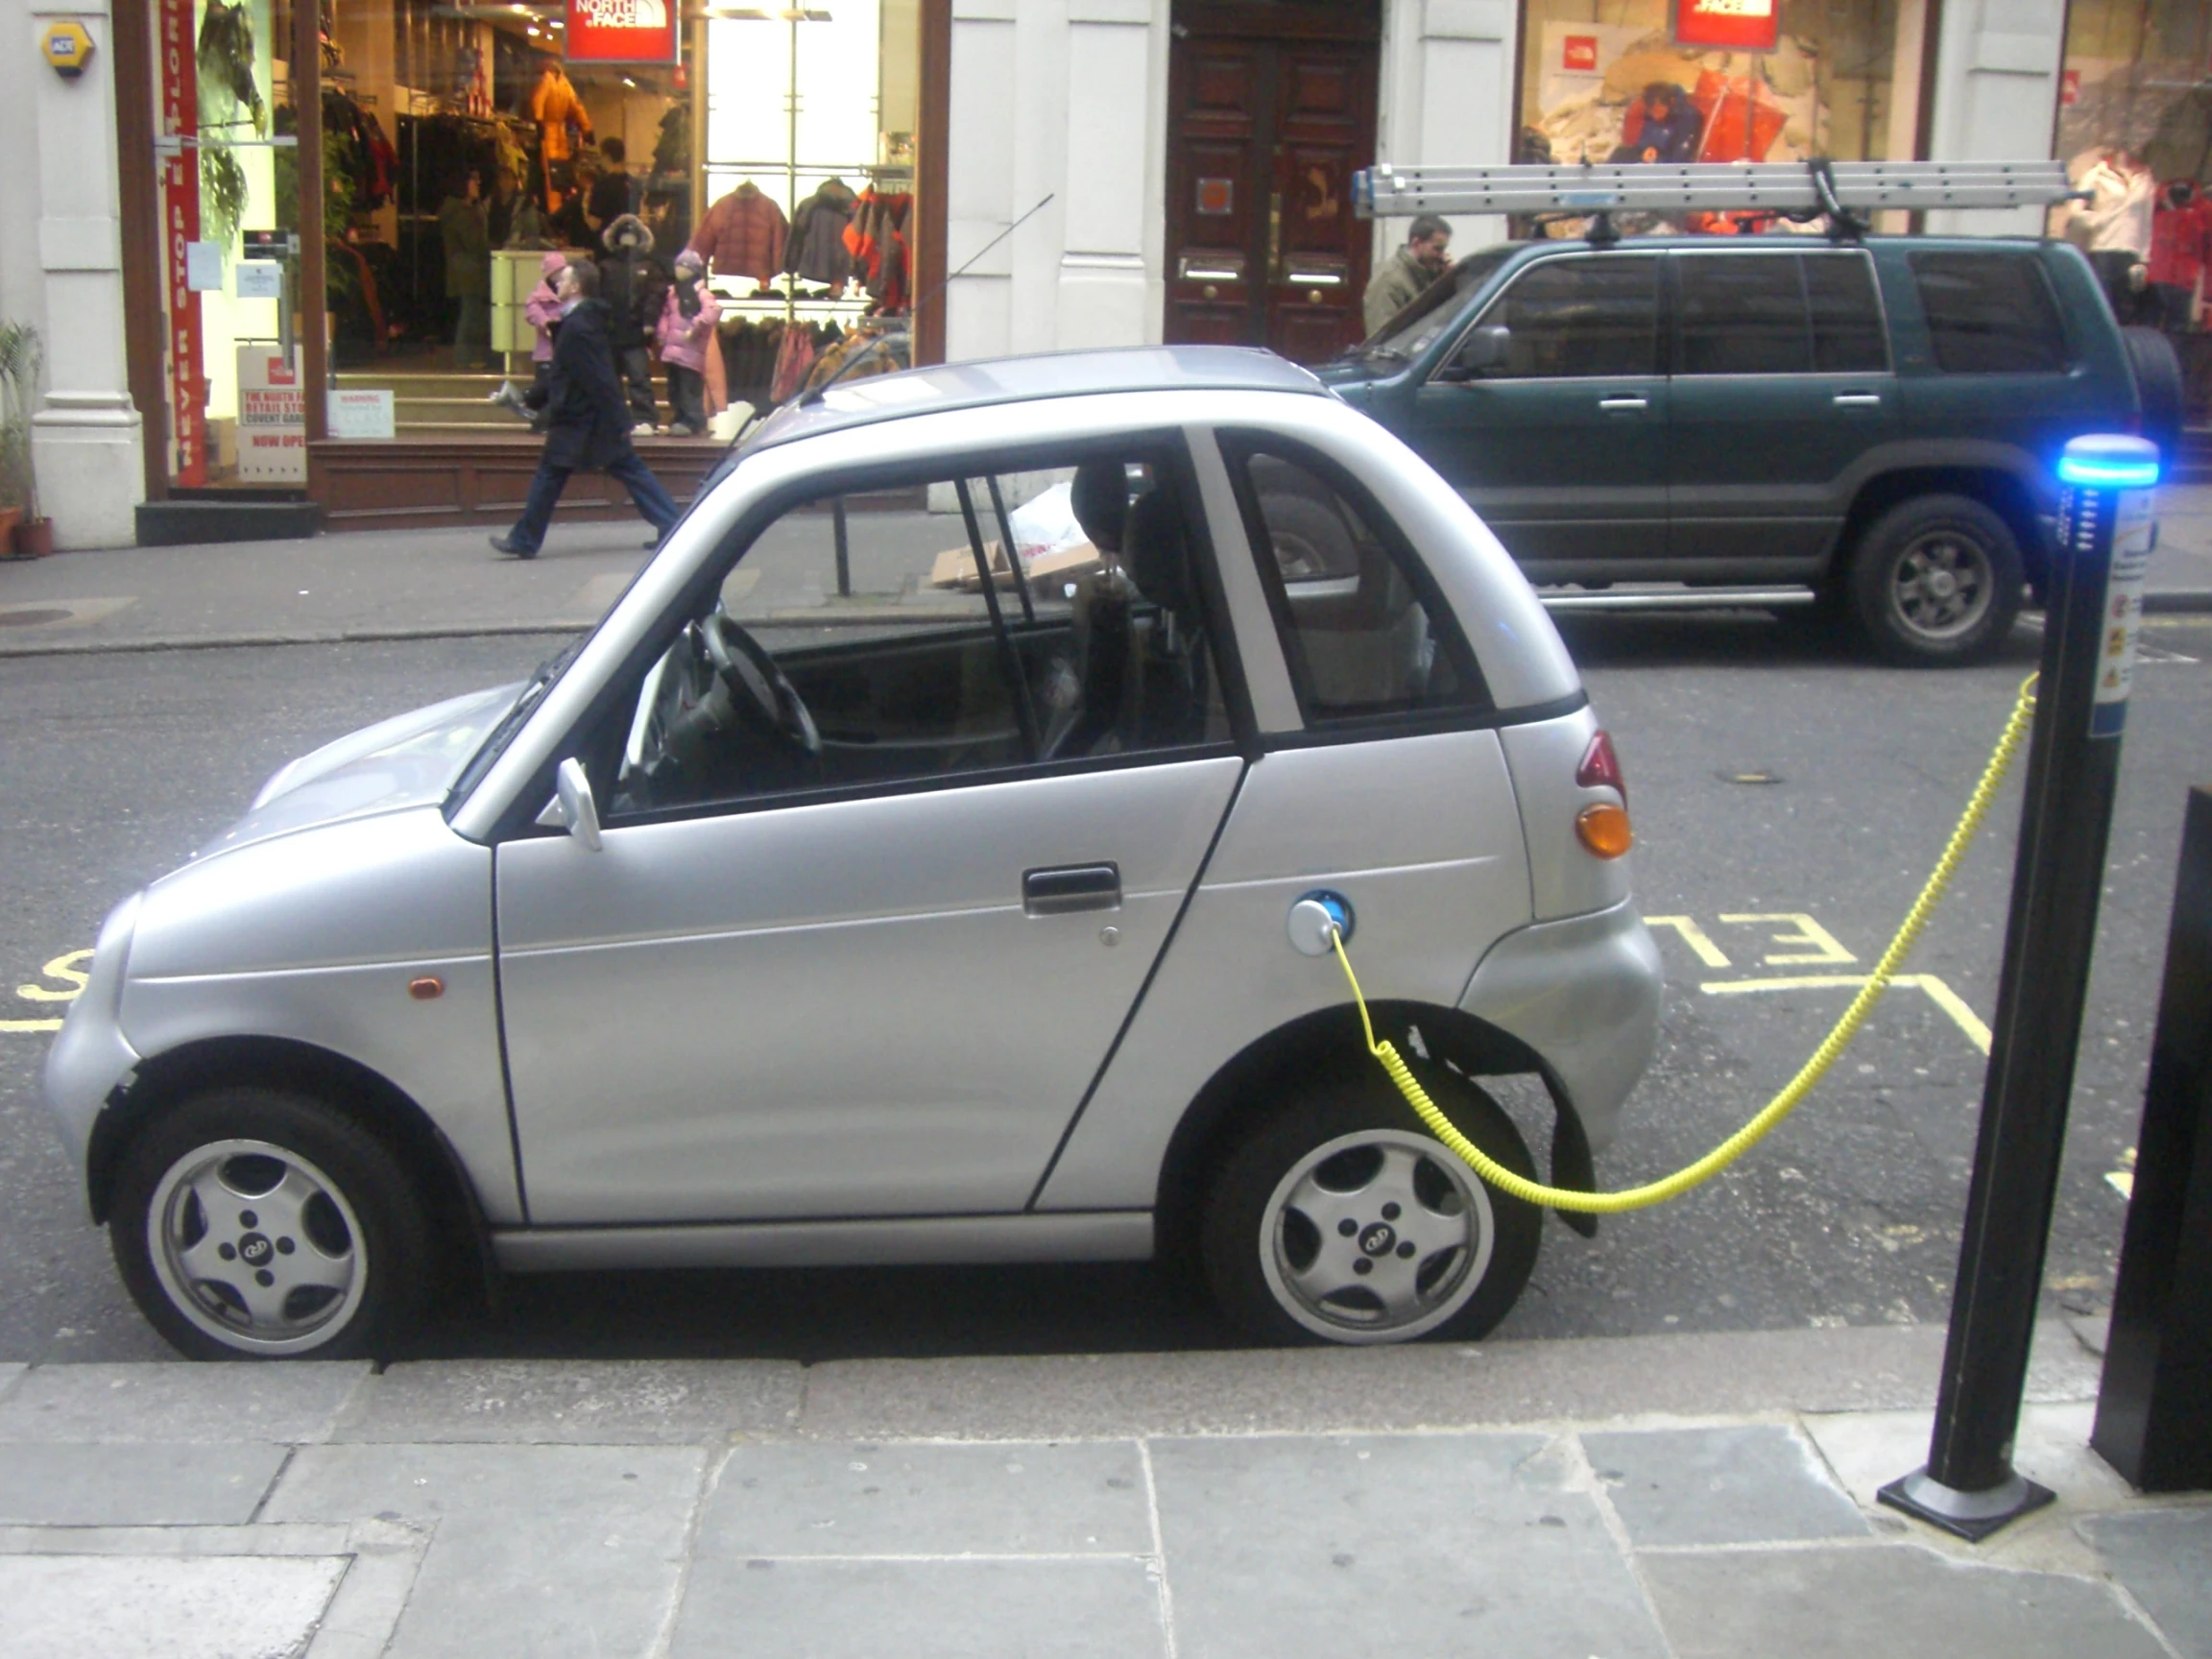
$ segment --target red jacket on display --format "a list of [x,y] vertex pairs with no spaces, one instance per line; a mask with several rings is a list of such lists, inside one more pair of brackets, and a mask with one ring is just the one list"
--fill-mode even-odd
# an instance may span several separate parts
[[712,204],[687,246],[709,259],[713,276],[748,276],[764,285],[782,269],[788,226],[781,208],[749,180]]
[[2180,180],[2160,187],[2153,215],[2148,281],[2194,290],[2208,260],[2212,260],[2212,206],[2193,180]]

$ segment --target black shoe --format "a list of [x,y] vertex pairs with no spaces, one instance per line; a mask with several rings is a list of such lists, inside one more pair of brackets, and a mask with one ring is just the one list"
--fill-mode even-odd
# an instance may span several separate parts
[[530,560],[536,557],[537,549],[522,546],[514,541],[511,535],[500,534],[489,537],[491,545],[500,554],[522,560]]

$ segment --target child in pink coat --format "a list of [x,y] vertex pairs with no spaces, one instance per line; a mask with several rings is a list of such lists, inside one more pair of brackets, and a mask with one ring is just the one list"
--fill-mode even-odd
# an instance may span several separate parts
[[676,280],[668,290],[656,331],[661,355],[666,370],[669,399],[673,413],[673,428],[695,438],[706,431],[707,420],[704,398],[707,351],[719,349],[715,329],[720,306],[706,282],[707,263],[701,254],[687,250],[675,260]]
[[[562,301],[556,292],[559,276],[567,264],[566,256],[558,252],[547,252],[541,262],[541,278],[526,299],[522,308],[525,321],[535,328],[535,338],[531,354],[533,366],[533,391],[544,386],[549,378],[553,347],[553,334],[562,315]],[[542,426],[542,411],[530,415],[533,430]]]

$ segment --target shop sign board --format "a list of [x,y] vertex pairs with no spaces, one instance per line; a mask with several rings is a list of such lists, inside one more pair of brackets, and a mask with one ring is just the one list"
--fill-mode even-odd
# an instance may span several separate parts
[[187,140],[162,152],[159,177],[163,273],[168,323],[168,382],[173,467],[178,484],[197,487],[207,482],[206,429],[201,356],[201,300],[191,280],[190,252],[201,235],[200,159],[197,145],[197,75],[193,0],[159,0],[156,15],[162,137]]
[[1779,0],[1676,0],[1674,38],[1678,44],[1758,52],[1776,50],[1779,42]]
[[306,477],[304,401],[297,355],[289,361],[268,342],[241,342],[237,348],[238,420],[237,424],[238,478],[257,482],[304,484]]
[[1560,68],[1563,73],[1595,74],[1599,71],[1599,43],[1596,36],[1584,34],[1571,34],[1564,36]]
[[680,59],[678,5],[672,0],[566,0],[565,49],[568,62],[677,64]]
[[346,440],[391,440],[396,436],[395,395],[390,389],[335,389],[328,394],[326,411],[330,438]]

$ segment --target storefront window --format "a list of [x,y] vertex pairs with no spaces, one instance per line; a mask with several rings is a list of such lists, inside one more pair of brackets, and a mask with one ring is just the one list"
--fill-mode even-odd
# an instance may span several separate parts
[[290,0],[160,0],[156,9],[157,188],[163,226],[160,270],[167,337],[168,472],[175,487],[285,486],[304,480],[292,296],[298,269],[289,252],[299,224],[287,44],[293,28]]
[[2122,322],[2163,327],[2182,346],[2189,366],[2193,410],[2202,410],[2212,388],[2212,364],[2195,348],[2205,315],[2205,265],[2212,257],[2212,211],[2203,193],[2212,174],[2212,13],[2198,0],[2077,0],[2069,7],[2055,150],[2089,200],[2054,209],[2051,229],[2082,247],[2099,271]]
[[[473,440],[529,435],[523,397],[550,348],[528,307],[534,290],[566,258],[598,259],[621,370],[639,428],[727,436],[733,421],[804,385],[816,366],[872,318],[902,316],[911,298],[912,137],[919,73],[919,0],[837,0],[806,10],[678,4],[678,0],[542,0],[482,6],[437,0],[322,0],[330,433],[334,439]],[[698,403],[672,403],[659,328],[686,248],[702,253],[709,275],[681,290],[682,316],[696,318],[703,287],[717,309]]]
[[[1839,159],[1906,159],[1913,154],[1927,0],[1779,0],[1771,8],[1701,0],[1527,0],[1517,162],[1543,163],[1791,161],[1817,156]],[[1733,220],[1718,220],[1681,228],[1737,229]]]

